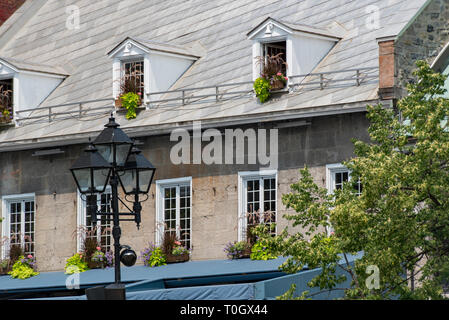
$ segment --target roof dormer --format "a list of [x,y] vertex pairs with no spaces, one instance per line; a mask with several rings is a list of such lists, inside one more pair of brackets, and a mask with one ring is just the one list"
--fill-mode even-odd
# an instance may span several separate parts
[[113,97],[116,98],[121,94],[120,89],[120,80],[127,73],[135,71],[142,78],[138,81],[143,85],[139,93],[144,97],[144,103],[148,105],[148,93],[155,92],[166,91],[183,75],[196,60],[200,58],[200,54],[193,48],[180,46],[128,37],[107,54],[113,59]]
[[309,26],[278,21],[269,17],[254,28],[247,34],[249,40],[253,40],[253,80],[259,77],[260,71],[260,65],[257,64],[256,58],[274,54],[283,53],[281,57],[286,62],[288,67],[286,71],[287,76],[307,74],[311,72],[341,38],[329,31]]
[[9,58],[0,57],[0,124],[14,124],[16,119],[27,115],[27,111],[38,107],[50,94],[68,75],[62,68],[55,66],[51,66],[32,63]]

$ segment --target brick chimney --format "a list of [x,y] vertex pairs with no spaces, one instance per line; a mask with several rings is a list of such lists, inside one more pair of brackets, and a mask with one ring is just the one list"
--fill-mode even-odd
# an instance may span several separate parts
[[25,0],[0,0],[0,26],[25,2]]
[[396,97],[395,76],[396,78],[395,59],[395,53],[394,40],[388,39],[390,40],[378,40],[379,50],[379,97],[382,99],[392,99]]

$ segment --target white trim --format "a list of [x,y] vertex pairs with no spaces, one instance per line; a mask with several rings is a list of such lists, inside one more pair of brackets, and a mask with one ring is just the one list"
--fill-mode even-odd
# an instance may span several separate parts
[[334,183],[334,179],[333,175],[336,173],[343,172],[348,172],[348,181],[350,180],[351,172],[348,168],[341,163],[336,163],[332,164],[327,164],[326,167],[326,187],[328,191],[328,194],[333,194],[334,189],[333,185]]
[[[9,211],[7,206],[10,202],[17,201],[25,201],[30,200],[35,202],[34,210],[35,220],[36,222],[36,204],[35,193],[26,193],[24,194],[18,194],[2,196],[1,200],[2,204],[2,216],[3,220],[1,224],[2,228],[1,229],[1,233],[2,237],[10,237],[10,226]],[[6,251],[3,246],[1,254],[1,259],[6,259]],[[34,233],[36,234],[36,229],[34,229]]]
[[[244,215],[246,215],[246,192],[245,180],[254,179],[260,178],[259,179],[272,177],[275,178],[276,183],[275,188],[275,195],[276,205],[275,209],[276,215],[276,221],[277,223],[278,211],[278,171],[274,169],[270,170],[248,171],[238,172],[238,210],[237,215],[238,227],[237,225],[238,233],[238,241],[243,241],[243,229],[247,230],[246,229],[246,219],[243,219]],[[263,190],[259,193],[261,194],[259,199],[263,206]]]
[[[77,234],[76,238],[77,244],[77,252],[83,251],[82,250],[82,245],[80,237],[78,234],[78,229],[82,226],[86,226],[86,201],[81,198],[82,194],[77,189]],[[103,193],[97,193],[97,196],[100,195],[100,199],[97,198],[97,205],[98,207],[98,202],[101,201],[101,194],[111,194],[111,187],[108,185]],[[98,220],[98,223],[100,223],[100,220]],[[112,238],[112,233],[111,236]],[[97,237],[98,239],[98,234]]]
[[[161,245],[162,235],[160,225],[164,223],[163,202],[164,197],[162,193],[165,187],[184,186],[188,185],[190,188],[190,243],[192,248],[193,238],[193,231],[192,218],[193,214],[192,205],[193,200],[192,177],[191,176],[187,177],[175,178],[170,179],[156,180],[156,212],[155,226],[156,230],[155,235],[155,245]],[[179,224],[179,220],[180,218],[178,212],[176,214],[176,224],[178,228]],[[179,211],[179,198],[177,193],[176,198],[176,207]]]
[[254,36],[258,34],[261,31],[266,28],[269,23],[273,24],[273,26],[275,26],[280,29],[288,33],[288,34],[292,34],[293,30],[290,28],[286,26],[282,25],[276,21],[272,19],[269,19],[264,22],[260,27],[253,31],[247,36],[249,40],[253,40]]

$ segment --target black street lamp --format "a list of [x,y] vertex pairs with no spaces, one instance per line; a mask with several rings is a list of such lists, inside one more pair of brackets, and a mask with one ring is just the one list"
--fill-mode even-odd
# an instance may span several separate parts
[[[84,155],[74,162],[71,170],[80,193],[85,194],[88,201],[88,208],[91,207],[92,221],[97,221],[97,215],[112,216],[113,224],[112,236],[114,240],[115,288],[121,287],[120,260],[129,267],[135,263],[135,253],[127,246],[120,245],[121,229],[119,225],[120,221],[135,221],[138,228],[141,221],[140,215],[141,209],[139,194],[148,194],[155,171],[154,166],[145,158],[137,148],[132,148],[134,143],[120,128],[111,114],[109,121],[106,127],[86,150]],[[96,198],[95,194],[104,192],[108,182],[111,187],[111,204],[112,212],[99,212],[93,203]],[[133,211],[118,197],[118,189],[119,179],[125,195],[135,195]],[[130,212],[119,213],[119,201],[127,208]],[[120,216],[134,216],[134,219],[121,219]]]
[[119,170],[118,175],[122,188],[126,195],[134,195],[134,201],[133,210],[135,213],[135,219],[138,229],[141,221],[141,206],[139,200],[139,194],[148,194],[154,175],[156,168],[142,155],[140,150],[136,147],[133,147],[128,159],[123,168]]

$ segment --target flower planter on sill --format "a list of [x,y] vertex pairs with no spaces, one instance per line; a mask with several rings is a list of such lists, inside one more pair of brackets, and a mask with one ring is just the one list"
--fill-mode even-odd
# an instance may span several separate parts
[[274,80],[271,84],[271,91],[278,91],[284,89],[286,85],[285,82],[284,82],[280,80]]
[[189,260],[189,253],[185,253],[183,254],[178,255],[168,254],[166,256],[166,264],[173,263],[185,262]]
[[90,261],[89,263],[88,261],[88,265],[89,269],[104,269],[105,267],[103,263],[101,262]]
[[242,253],[242,254],[238,259],[250,258],[251,252],[251,248],[247,248],[249,249],[245,249]]

